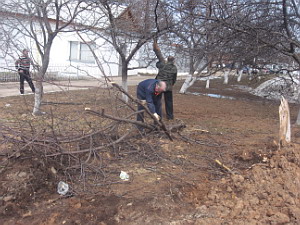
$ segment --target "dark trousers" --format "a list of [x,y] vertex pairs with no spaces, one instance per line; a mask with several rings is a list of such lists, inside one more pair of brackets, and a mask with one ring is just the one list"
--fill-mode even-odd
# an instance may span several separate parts
[[24,80],[26,80],[30,87],[33,93],[35,93],[35,89],[34,85],[30,76],[30,74],[28,70],[21,70],[24,72],[20,72],[19,70],[20,80],[20,93],[23,94],[24,94]]
[[165,106],[166,114],[166,118],[169,119],[174,119],[173,110],[173,98],[172,91],[167,91],[163,93],[164,95]]
[[[161,107],[162,109],[161,100],[162,96],[160,93],[160,95],[153,97],[153,102],[155,106],[155,111],[161,118],[162,116],[162,111]],[[143,113],[138,113],[137,116],[137,121],[145,122],[144,121],[144,113],[142,112]],[[145,108],[140,104],[138,104],[138,111],[142,110]],[[136,97],[140,100],[145,100],[143,99],[139,96]]]

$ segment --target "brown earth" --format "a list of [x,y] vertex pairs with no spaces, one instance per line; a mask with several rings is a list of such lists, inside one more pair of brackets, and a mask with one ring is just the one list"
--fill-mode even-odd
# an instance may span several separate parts
[[[75,192],[74,196],[62,197],[56,193],[56,185],[62,178],[60,164],[49,158],[30,157],[24,153],[17,153],[8,159],[7,153],[14,147],[1,142],[0,193],[0,224],[153,224],[296,224],[300,224],[300,155],[299,151],[300,141],[300,128],[292,126],[293,144],[278,151],[277,143],[279,123],[278,114],[279,102],[264,100],[241,91],[232,85],[237,85],[231,80],[230,85],[223,85],[221,80],[212,80],[210,90],[204,90],[204,82],[198,82],[188,91],[219,94],[236,98],[234,99],[222,99],[203,96],[174,94],[174,104],[176,121],[166,123],[176,123],[182,120],[187,126],[173,142],[163,136],[145,137],[149,143],[159,143],[161,147],[154,152],[146,152],[139,156],[108,157],[105,162],[112,173],[108,183],[102,183],[90,190]],[[107,98],[103,99],[104,91],[72,91],[72,101],[85,103],[81,105],[46,105],[42,108],[48,113],[52,112],[64,116],[68,114],[73,118],[86,106],[100,109],[102,105],[111,103]],[[5,97],[0,100],[1,114],[1,123],[8,123],[18,118],[24,118],[32,123],[48,122],[42,119],[38,120],[31,116],[32,96]],[[63,101],[71,99],[69,94],[46,94],[45,101]],[[130,174],[130,181],[120,181],[118,177],[122,169]],[[295,122],[298,106],[291,104],[291,119]],[[71,120],[63,120],[64,126],[76,127],[75,123],[69,124]],[[216,159],[232,170],[230,172],[217,164]],[[96,102],[91,102],[86,96],[96,96]],[[176,87],[177,93],[180,86],[180,82]],[[250,85],[245,80],[243,85]],[[134,87],[130,90],[134,95]],[[4,106],[9,103],[10,107]]]

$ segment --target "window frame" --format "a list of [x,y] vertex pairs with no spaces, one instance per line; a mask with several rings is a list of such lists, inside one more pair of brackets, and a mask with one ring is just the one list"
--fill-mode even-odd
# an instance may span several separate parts
[[[92,54],[89,56],[93,56],[92,51],[90,51],[88,44],[92,44],[92,48],[96,49],[95,48],[95,42],[83,43],[85,42],[75,41],[69,41],[69,61],[73,62],[77,62],[86,63],[95,64],[95,59],[91,57],[91,59],[82,59],[83,57],[83,51],[84,51],[82,46],[86,45],[88,50],[88,54]],[[75,46],[73,51],[76,51],[76,54],[73,54],[72,50],[72,46],[73,44],[76,45],[76,49]],[[72,57],[75,55],[77,57]]]

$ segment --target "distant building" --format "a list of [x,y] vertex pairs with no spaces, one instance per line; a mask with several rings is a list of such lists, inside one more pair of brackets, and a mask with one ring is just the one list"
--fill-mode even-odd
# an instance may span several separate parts
[[[118,54],[114,48],[102,38],[96,38],[92,32],[85,32],[81,34],[84,37],[88,37],[87,40],[93,40],[86,43],[79,38],[75,31],[60,32],[54,40],[51,50],[49,66],[47,72],[47,76],[56,76],[72,78],[85,77],[102,77],[104,74],[108,76],[118,76],[120,68],[119,64],[120,62]],[[4,33],[10,31],[14,32],[14,28],[10,27],[9,23],[13,24],[15,22],[16,26],[20,26],[19,30],[25,29],[20,25],[19,21],[22,20],[26,26],[26,20],[28,20],[28,16],[23,14],[12,12],[0,12],[0,17],[5,23],[0,22],[0,26],[3,28],[2,31],[0,43],[0,73],[4,71],[14,71],[14,63],[23,48],[29,48],[32,59],[38,64],[40,64],[40,57],[34,40],[21,34],[21,32],[14,35],[11,35],[10,40],[3,37],[9,35]],[[128,9],[121,8],[119,11],[123,11],[121,19],[127,19]],[[137,59],[138,56],[131,61],[131,67],[138,67],[139,63]],[[91,49],[94,51],[101,63],[101,68],[99,68],[96,62]],[[134,70],[129,70],[128,75],[138,74],[138,69]],[[48,18],[51,24],[55,27],[56,20]],[[36,30],[37,35],[43,31]],[[29,29],[29,22],[26,27]],[[37,37],[42,39],[42,36]]]

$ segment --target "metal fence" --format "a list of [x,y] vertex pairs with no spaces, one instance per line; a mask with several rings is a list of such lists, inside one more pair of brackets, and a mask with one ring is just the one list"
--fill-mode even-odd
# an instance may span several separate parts
[[[92,79],[96,77],[98,78],[101,77],[100,73],[97,67],[96,66],[90,67],[92,66],[79,66],[73,67],[75,66],[55,65],[51,65],[50,67],[49,65],[47,72],[45,76],[45,80],[49,81],[62,80],[81,80]],[[0,65],[0,82],[18,82],[20,78],[17,71],[14,66]],[[31,75],[33,79],[36,77],[36,71],[31,71]]]
[[12,82],[19,81],[19,76],[16,71],[15,73],[9,71],[5,72],[1,71],[0,74],[0,82]]

